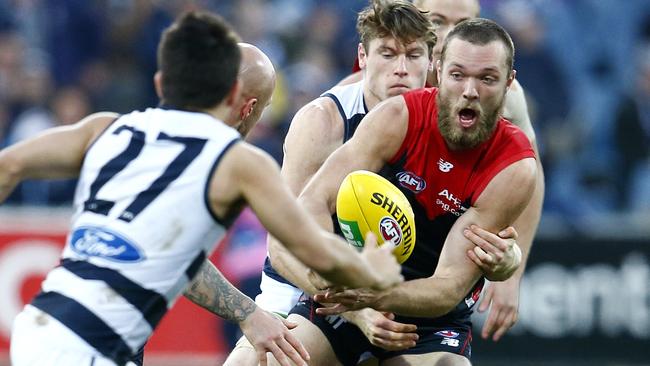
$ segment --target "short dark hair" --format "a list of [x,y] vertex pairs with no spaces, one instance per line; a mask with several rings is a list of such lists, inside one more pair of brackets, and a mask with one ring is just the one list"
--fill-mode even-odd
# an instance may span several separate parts
[[454,27],[445,40],[441,54],[441,63],[445,58],[447,48],[452,39],[457,38],[476,45],[485,45],[493,41],[501,41],[504,45],[507,51],[506,64],[509,73],[513,70],[514,60],[514,45],[512,39],[505,29],[492,20],[481,18],[475,18],[462,21]]
[[162,102],[179,108],[190,109],[204,109],[213,107],[219,104],[229,92],[237,79],[241,59],[241,55],[238,45],[239,38],[224,20],[218,15],[206,12],[187,12],[179,17],[175,22],[164,31],[158,49],[158,67],[162,74]]
[[407,44],[415,41],[422,40],[426,43],[430,58],[432,55],[432,50],[437,41],[434,27],[430,19],[421,11],[411,3],[403,0],[373,0],[371,4],[365,8],[359,13],[357,21],[357,30],[364,48],[367,52],[371,40],[388,36],[392,37],[403,44]]

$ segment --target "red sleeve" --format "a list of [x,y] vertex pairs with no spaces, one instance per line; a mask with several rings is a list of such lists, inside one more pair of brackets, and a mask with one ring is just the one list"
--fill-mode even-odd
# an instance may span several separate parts
[[489,183],[497,174],[510,165],[520,160],[527,158],[536,158],[534,151],[527,136],[516,126],[502,119],[499,122],[495,137],[486,153],[485,163],[481,164],[480,171],[482,172],[476,182],[474,193],[471,200],[473,205],[485,188]]

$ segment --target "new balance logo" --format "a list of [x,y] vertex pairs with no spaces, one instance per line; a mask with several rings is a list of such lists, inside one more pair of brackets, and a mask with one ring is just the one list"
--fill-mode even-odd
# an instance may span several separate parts
[[443,339],[440,344],[445,345],[447,345],[453,347],[458,347],[460,342],[459,341],[458,339],[448,338],[443,338]]
[[441,158],[440,158],[438,162],[438,164],[440,171],[445,172],[445,173],[450,171],[454,166],[452,163],[445,161]]

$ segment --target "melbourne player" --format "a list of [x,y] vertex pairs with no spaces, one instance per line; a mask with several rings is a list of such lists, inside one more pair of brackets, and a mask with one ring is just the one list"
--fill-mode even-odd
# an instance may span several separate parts
[[[279,171],[269,156],[241,141],[238,130],[240,93],[237,78],[241,56],[236,36],[220,18],[209,13],[191,12],[182,16],[164,32],[159,48],[159,71],[154,80],[162,102],[160,107],[121,116],[105,113],[92,115],[72,126],[53,129],[0,152],[0,200],[4,200],[19,181],[25,178],[78,177],[73,224],[60,264],[47,275],[40,292],[17,317],[12,332],[11,357],[12,365],[124,365],[149,337],[163,316],[192,280],[243,204],[249,203],[270,233],[285,241],[293,253],[320,274],[336,282],[356,287],[388,288],[401,281],[399,267],[389,249],[369,248],[359,255],[338,237],[323,232],[297,204],[288,189],[282,185]],[[222,315],[237,322],[259,351],[260,363],[265,364],[267,351],[273,353],[283,365],[306,364],[309,356],[280,320],[258,307],[224,280],[218,283]]]
[[[364,79],[353,84],[333,88],[301,109],[294,118],[285,142],[285,155],[282,170],[283,177],[297,196],[307,182],[332,152],[344,142],[351,138],[358,124],[370,110],[383,100],[423,86],[431,63],[431,53],[436,41],[431,22],[410,3],[403,1],[377,2],[360,13],[357,26],[361,41],[358,50],[363,69]],[[256,302],[265,309],[284,315],[295,305],[303,290],[312,293],[316,290],[305,275],[306,269],[291,256],[273,255],[283,251],[282,247],[270,240],[271,261],[266,261],[261,284],[262,293],[256,298]],[[377,312],[371,308],[344,315],[361,329],[372,344],[387,349],[401,349],[413,346],[417,337],[415,325],[394,322],[391,314]],[[486,260],[480,267],[493,279],[506,278],[517,265],[512,263],[518,260],[518,249],[514,244],[476,227],[468,236],[478,244],[485,246],[485,252],[478,247],[477,254]],[[255,354],[243,338],[226,361],[226,365],[255,365]],[[504,258],[503,262],[493,263],[486,254],[503,251],[493,256]]]
[[[522,264],[512,277],[502,282],[492,282],[488,284],[478,309],[479,313],[485,311],[489,308],[490,312],[482,331],[482,337],[487,338],[491,336],[494,341],[498,341],[508,329],[514,325],[518,318],[519,286],[532,245],[540,218],[545,188],[543,170],[541,159],[537,159],[537,165],[538,171],[535,192],[530,202],[520,217],[515,221],[514,226],[519,234],[517,240],[522,252]],[[434,24],[438,41],[433,50],[434,61],[439,61],[443,44],[448,33],[461,21],[478,17],[480,12],[480,5],[478,0],[414,0],[413,3],[420,9],[425,11]],[[523,130],[527,135],[538,155],[536,136],[528,112],[527,104],[522,86],[515,79],[508,90],[503,111],[503,116]],[[362,76],[357,60],[353,69],[354,73],[340,82],[341,86],[361,80]],[[435,72],[430,72],[427,77],[427,87],[436,86],[438,82]]]
[[[332,217],[338,186],[349,172],[361,169],[379,171],[405,194],[410,201],[416,216],[417,241],[413,254],[402,265],[407,282],[387,291],[361,290],[329,291],[298,303],[288,318],[300,324],[293,330],[310,352],[313,365],[354,364],[362,353],[371,352],[385,365],[468,365],[471,354],[471,313],[483,285],[481,269],[466,256],[474,246],[463,234],[475,224],[493,232],[512,224],[529,202],[535,187],[536,163],[530,142],[522,131],[500,116],[506,92],[514,79],[513,61],[514,49],[510,36],[494,22],[482,18],[462,22],[451,31],[444,44],[437,71],[440,82],[439,88],[422,89],[391,98],[379,104],[364,118],[351,139],[333,153],[303,191],[300,198],[325,228],[332,229]],[[417,325],[418,338],[414,347],[395,351],[378,348],[369,343],[359,329],[334,315],[367,306],[396,314],[396,320]],[[400,184],[399,178],[405,171],[425,182],[424,189]],[[324,308],[314,301],[339,304]]]

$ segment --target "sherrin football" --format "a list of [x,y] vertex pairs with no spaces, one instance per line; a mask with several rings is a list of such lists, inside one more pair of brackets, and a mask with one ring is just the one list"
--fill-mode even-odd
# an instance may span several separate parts
[[346,239],[350,244],[358,248],[363,247],[365,240],[366,233],[370,231],[376,235],[379,243],[388,242],[394,246],[393,252],[399,263],[405,262],[412,253],[415,243],[415,227],[414,214],[410,203],[401,191],[387,180],[377,174],[367,171],[359,170],[351,173],[345,178],[340,187],[337,196],[336,209],[340,228]]

